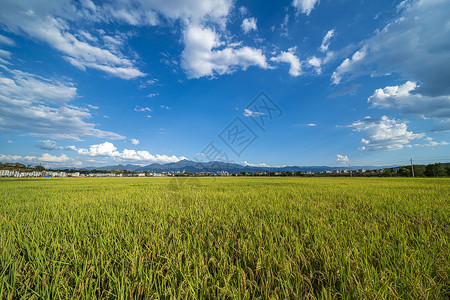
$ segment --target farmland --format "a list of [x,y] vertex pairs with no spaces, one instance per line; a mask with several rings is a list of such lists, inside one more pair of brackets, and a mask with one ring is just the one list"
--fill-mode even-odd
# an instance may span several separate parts
[[412,298],[446,299],[450,297],[450,179],[364,178],[239,178],[77,178],[55,179],[0,179],[0,298],[228,298]]

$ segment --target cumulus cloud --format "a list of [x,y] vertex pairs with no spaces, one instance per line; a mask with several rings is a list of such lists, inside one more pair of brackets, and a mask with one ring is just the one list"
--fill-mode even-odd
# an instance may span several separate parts
[[254,164],[256,163],[250,163],[246,161],[242,162],[241,162],[244,166],[257,167],[271,167],[268,164],[264,163]]
[[[186,24],[200,24],[207,21],[217,24],[224,28],[227,17],[233,4],[232,0],[194,0],[190,1],[178,0],[161,1],[157,0],[133,0],[127,1],[115,0],[94,4],[91,0],[86,0],[79,3],[70,0],[54,1],[45,0],[38,2],[30,0],[4,0],[0,13],[0,22],[10,31],[16,34],[23,34],[34,39],[48,43],[52,47],[60,52],[67,61],[74,66],[83,70],[89,68],[96,69],[114,76],[125,79],[131,79],[146,75],[136,67],[136,62],[125,55],[121,50],[124,44],[124,35],[118,34],[114,36],[108,35],[102,30],[87,32],[83,24],[91,24],[93,28],[98,23],[124,23],[134,26],[152,26],[160,24],[162,18],[172,21],[180,20]],[[14,41],[1,35],[0,42],[14,46]]]
[[59,156],[51,155],[47,153],[45,153],[37,160],[44,162],[55,162],[53,163],[62,162],[66,162],[70,160],[70,159],[67,155],[63,154],[62,154]]
[[346,156],[338,154],[337,155],[337,162],[342,163],[348,163],[349,161],[349,160],[348,156],[344,155]]
[[286,166],[284,165],[276,165],[272,166],[265,163],[250,163],[246,161],[240,163],[243,165],[253,167],[260,167],[275,168],[277,167],[282,168]]
[[308,64],[313,67],[315,68],[317,74],[321,74],[322,70],[321,67],[322,63],[322,59],[320,58],[315,57],[317,56],[312,56],[312,57],[308,59]]
[[131,143],[134,145],[137,145],[141,142],[137,139],[131,139]]
[[430,118],[450,118],[450,96],[426,96],[418,93],[419,87],[417,83],[409,81],[399,86],[388,86],[382,89],[378,89],[368,98],[368,102],[372,104],[373,107],[387,109],[407,114],[414,114]]
[[[38,2],[31,0],[5,0],[0,11],[0,21],[9,31],[19,35],[23,35],[48,44],[59,52],[67,62],[82,70],[93,69],[124,79],[131,79],[147,75],[137,68],[136,55],[126,47],[127,36],[117,31],[111,35],[102,30],[86,30],[87,26],[94,27],[109,23],[126,24],[134,26],[156,26],[165,22],[182,24],[185,48],[182,54],[182,66],[190,79],[205,76],[212,76],[232,73],[238,69],[246,70],[250,66],[267,67],[266,59],[261,50],[249,47],[241,47],[236,43],[227,44],[230,40],[228,36],[222,42],[220,34],[210,28],[226,33],[226,23],[233,4],[233,0],[194,0],[190,1],[178,0],[161,1],[157,0],[114,0],[95,3],[89,0],[78,2],[70,0],[54,1],[46,0]],[[256,29],[256,18],[249,18],[244,21],[243,28],[246,32]]]
[[42,136],[55,139],[71,139],[78,140],[83,136],[103,138],[120,139],[125,138],[120,135],[112,132],[103,131],[95,128],[95,124],[88,123],[84,120],[91,117],[88,110],[68,104],[77,96],[76,89],[72,83],[46,78],[18,70],[10,69],[0,64],[0,130],[9,131],[23,131],[29,134],[37,136]]
[[8,155],[0,154],[0,160],[3,162],[18,162],[23,160],[23,157],[19,155]]
[[425,134],[421,133],[414,133],[408,130],[406,122],[403,122],[395,119],[391,119],[385,115],[380,118],[367,117],[362,120],[357,121],[348,126],[358,132],[364,132],[365,134],[361,141],[362,146],[358,150],[365,151],[390,150],[398,150],[407,147],[411,147],[411,141],[417,139],[421,139],[425,137]]
[[244,19],[241,25],[242,30],[246,33],[247,33],[253,30],[257,31],[257,19],[255,18],[248,18]]
[[[450,26],[448,26],[448,14],[450,7],[450,1],[429,0],[407,1],[400,7],[399,16],[385,27],[363,43],[363,47],[354,58],[344,60],[333,75],[333,83],[339,83],[345,76],[376,72],[380,74],[396,73],[405,80],[421,83],[415,92],[425,96],[450,96],[450,85],[447,80],[450,76]],[[364,59],[356,59],[364,57]]]
[[271,61],[278,63],[286,63],[290,64],[289,74],[293,77],[299,76],[302,72],[301,68],[301,64],[299,58],[293,53],[296,51],[296,47],[291,47],[293,48],[289,48],[287,52],[283,51],[277,56],[270,58]]
[[361,50],[357,51],[353,54],[351,58],[346,58],[337,68],[333,73],[332,76],[332,80],[334,84],[339,84],[341,81],[345,73],[347,73],[352,70],[357,63],[361,63],[363,60],[367,55],[367,48],[363,47]]
[[64,154],[57,155],[53,155],[45,153],[40,156],[28,156],[12,155],[8,155],[0,154],[0,161],[7,162],[12,162],[35,163],[33,164],[42,163],[47,163],[51,165],[55,164],[60,165],[61,163],[75,165],[81,165],[82,163],[71,158]]
[[182,66],[187,73],[189,78],[199,78],[205,76],[210,76],[228,74],[232,73],[239,69],[245,70],[251,66],[257,66],[264,69],[268,67],[266,59],[261,50],[245,46],[240,48],[238,45],[230,45],[226,46],[220,39],[220,34],[209,28],[196,25],[191,25],[184,31],[184,38],[185,48],[182,54]]
[[62,150],[65,148],[57,145],[56,142],[49,140],[45,140],[41,142],[42,143],[35,146],[41,149],[48,150]]
[[292,5],[293,6],[299,11],[300,11],[308,16],[317,3],[319,3],[319,0],[293,0]]
[[78,149],[78,154],[88,156],[96,156],[107,157],[112,158],[118,160],[133,161],[148,162],[159,162],[164,163],[177,162],[187,158],[182,156],[178,157],[174,155],[170,156],[157,154],[155,155],[150,154],[148,151],[140,151],[125,149],[121,152],[110,142],[105,142],[101,144],[92,145],[87,149],[82,148]]

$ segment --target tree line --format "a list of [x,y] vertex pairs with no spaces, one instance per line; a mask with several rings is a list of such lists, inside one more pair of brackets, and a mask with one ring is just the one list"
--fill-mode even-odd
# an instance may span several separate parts
[[450,177],[450,163],[433,163],[435,164],[422,165],[404,166],[392,168],[385,168],[382,175],[389,177],[393,176],[406,177],[412,177],[414,171],[414,177]]

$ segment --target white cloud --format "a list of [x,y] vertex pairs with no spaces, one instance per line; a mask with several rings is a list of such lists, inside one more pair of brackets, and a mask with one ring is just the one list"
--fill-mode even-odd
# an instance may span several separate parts
[[355,131],[360,132],[365,132],[365,136],[361,141],[362,145],[359,149],[363,151],[392,150],[398,150],[407,147],[411,147],[410,142],[415,139],[420,139],[426,136],[422,133],[417,134],[407,130],[407,123],[395,119],[391,119],[386,116],[379,118],[366,117],[362,120],[357,121],[347,127],[354,128]]
[[[32,74],[7,68],[4,66],[0,65],[0,99],[6,101],[9,99],[15,99],[23,101],[29,101],[41,103],[63,104],[75,98],[76,96],[76,89],[71,83],[63,82],[53,79],[48,79]],[[2,68],[4,72],[1,72]]]
[[8,51],[0,49],[0,57],[5,57],[3,58],[9,59],[11,57],[12,53]]
[[257,31],[257,19],[255,18],[248,18],[244,19],[241,25],[242,30],[246,33],[248,33],[253,30]]
[[250,163],[246,161],[240,163],[246,166],[255,167],[259,167],[276,168],[282,168],[286,166],[284,165],[274,165],[272,166],[265,163]]
[[0,44],[4,44],[10,46],[15,46],[15,42],[11,38],[1,35],[0,36]]
[[138,112],[143,112],[147,111],[151,112],[153,110],[148,107],[144,107],[140,108],[137,107],[133,109]]
[[375,71],[378,74],[396,73],[404,80],[422,83],[415,92],[425,96],[450,96],[450,85],[447,80],[450,76],[450,27],[447,22],[450,9],[450,1],[434,0],[407,1],[400,9],[398,17],[373,36],[364,42],[363,48],[367,54],[365,60],[346,60],[336,72],[334,81],[338,83],[344,76],[364,74],[369,74]]
[[240,163],[244,164],[242,165],[253,167],[271,167],[268,164],[264,163],[254,164],[256,163],[250,163],[246,161]]
[[274,57],[273,56],[270,60],[277,63],[286,63],[290,64],[289,74],[294,77],[301,75],[302,71],[301,68],[301,64],[299,58],[293,53],[296,51],[296,47],[288,48],[288,52],[282,51],[281,52],[278,56]]
[[322,41],[322,43],[319,49],[322,52],[327,52],[330,42],[331,39],[334,35],[334,29],[332,29],[327,32]]
[[40,157],[34,156],[7,155],[1,154],[0,155],[0,161],[7,162],[15,162],[36,163],[34,164],[41,163],[47,163],[54,164],[69,163],[75,165],[79,165],[82,163],[71,158],[64,154],[60,154],[59,156],[53,155],[47,153],[43,153]]
[[[289,14],[286,13],[284,18],[283,19],[282,23],[280,24],[280,28],[282,32],[281,31],[281,36],[288,37],[289,35],[288,27],[289,21]],[[275,28],[273,27],[272,31],[274,31]]]
[[131,161],[152,162],[160,162],[162,163],[177,162],[186,158],[182,156],[178,157],[174,155],[170,156],[155,154],[157,155],[153,155],[146,151],[140,151],[125,149],[121,152],[110,142],[103,142],[105,143],[95,145],[91,145],[89,149],[78,149],[78,153],[81,155],[92,156],[99,156],[113,158],[119,160]]
[[450,96],[438,96],[434,97],[430,96],[424,96],[417,92],[418,86],[416,82],[407,81],[403,85],[395,86],[388,86],[382,89],[378,89],[368,98],[368,102],[372,104],[373,107],[387,109],[407,114],[414,114],[430,118],[450,118]]
[[100,130],[95,128],[95,124],[84,122],[91,116],[87,109],[80,108],[69,104],[77,95],[75,87],[69,82],[64,82],[54,79],[50,79],[17,70],[10,69],[0,65],[0,130],[17,131],[23,131],[30,135],[41,136],[56,139],[73,139],[78,140],[83,136],[103,138],[122,139],[124,137],[115,133]]
[[219,24],[223,24],[233,4],[232,0],[192,0],[188,1],[182,0],[168,0],[164,1],[158,0],[136,0],[134,1],[113,1],[113,5],[109,7],[112,12],[116,12],[117,16],[132,25],[138,25],[148,24],[153,25],[158,23],[158,20],[155,20],[156,14],[159,14],[166,18],[174,20],[183,20],[187,22],[198,23],[205,20],[213,21]]
[[23,160],[22,156],[16,155],[8,155],[0,154],[0,161],[5,162],[18,162],[22,160]]
[[160,105],[160,108],[167,109],[165,110],[170,110],[170,107],[169,107],[165,105]]
[[360,50],[355,52],[352,57],[351,59],[347,58],[341,63],[333,73],[332,76],[332,80],[334,84],[338,84],[341,82],[343,75],[353,69],[355,64],[362,62],[363,60],[367,55],[367,48],[364,47]]
[[82,17],[81,12],[77,10],[76,4],[70,1],[43,1],[38,2],[30,0],[4,0],[2,4],[3,8],[0,13],[0,22],[9,30],[16,34],[24,34],[34,39],[48,43],[52,47],[61,53],[66,60],[73,65],[83,70],[90,68],[96,69],[124,79],[130,79],[146,75],[134,67],[134,62],[115,49],[114,53],[93,42],[93,38],[90,40],[86,37],[91,34],[86,32],[83,35],[83,40],[78,39],[79,31],[72,32],[71,28],[75,27]]
[[[113,35],[101,29],[86,31],[88,27],[96,28],[109,23],[128,24],[134,26],[154,26],[167,23],[172,24],[178,22],[182,25],[185,47],[182,56],[182,65],[190,79],[205,76],[212,76],[232,73],[238,69],[246,70],[250,66],[267,67],[266,59],[261,50],[249,47],[238,47],[236,43],[226,44],[231,40],[225,27],[229,14],[234,4],[232,0],[166,0],[114,0],[97,3],[87,0],[78,3],[70,0],[54,1],[46,0],[38,2],[31,0],[6,0],[1,4],[8,9],[0,10],[0,22],[11,32],[45,42],[61,53],[65,60],[81,70],[95,69],[123,79],[131,79],[147,75],[137,68],[137,62],[129,57],[138,56],[126,47],[127,36],[116,31]],[[244,24],[245,30],[256,30],[256,19],[251,18]],[[221,41],[221,36],[210,28],[226,34],[225,42]],[[146,87],[145,83],[140,86]]]
[[337,155],[337,161],[340,163],[348,163],[349,161],[349,160],[348,156],[344,155],[346,156],[338,154]]
[[46,162],[56,163],[65,162],[69,161],[70,159],[67,155],[63,154],[59,155],[61,156],[56,156],[48,154],[49,153],[45,153],[39,158],[38,159],[39,161]]
[[308,64],[311,66],[315,68],[317,74],[321,74],[322,70],[321,71],[322,59],[320,58],[318,58],[314,56],[310,58],[309,57]]
[[293,0],[292,5],[293,6],[298,10],[307,15],[309,15],[311,11],[318,2],[319,4],[319,0]]
[[246,7],[242,6],[240,8],[239,6],[239,11],[241,15],[246,15],[248,13],[248,9]]
[[205,76],[210,76],[228,74],[235,72],[238,69],[246,70],[249,66],[258,66],[263,69],[268,68],[266,59],[261,50],[245,46],[241,47],[225,46],[225,43],[220,40],[220,34],[209,28],[204,28],[195,25],[191,25],[185,30],[184,35],[185,48],[182,54],[182,66],[187,73],[189,78],[199,78]]
[[263,116],[264,114],[265,113],[251,111],[250,109],[244,109],[244,116],[249,117]]
[[137,145],[141,142],[137,139],[131,139],[131,143],[134,145]]
[[146,96],[146,97],[151,98],[159,95],[159,93],[151,93]]
[[75,36],[80,37],[82,37],[80,38],[88,41],[93,42],[99,41],[98,40],[98,38],[90,34],[90,33],[83,30],[79,30],[77,35]]
[[317,125],[318,124],[310,123],[308,124],[307,125],[307,126],[312,127],[316,127]]
[[149,79],[142,82],[141,83],[138,88],[143,89],[148,87],[149,86],[157,84],[159,80],[155,78],[151,79]]
[[432,147],[444,145],[449,145],[449,143],[444,141],[438,142],[432,141],[434,140],[430,137],[427,137],[425,140],[428,142],[425,144],[415,144],[415,146],[426,147]]
[[49,140],[45,140],[41,142],[41,144],[36,145],[38,148],[46,150],[62,150],[65,148],[57,145],[56,142]]

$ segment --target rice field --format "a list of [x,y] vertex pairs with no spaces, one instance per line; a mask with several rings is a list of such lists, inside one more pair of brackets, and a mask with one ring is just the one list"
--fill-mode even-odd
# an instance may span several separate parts
[[385,299],[450,299],[450,179],[366,178],[269,178],[234,177],[230,178],[76,178],[54,179],[0,179],[0,299],[108,298],[185,299],[290,299],[310,298],[315,299]]

